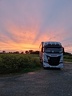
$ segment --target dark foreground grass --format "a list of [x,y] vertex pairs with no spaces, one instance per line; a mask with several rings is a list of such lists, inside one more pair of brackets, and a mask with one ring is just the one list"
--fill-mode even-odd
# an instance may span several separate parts
[[39,60],[39,56],[34,54],[33,55],[31,54],[0,54],[0,74],[4,74],[15,73],[22,73],[23,72],[24,73],[33,71],[37,70],[41,68],[41,65]]

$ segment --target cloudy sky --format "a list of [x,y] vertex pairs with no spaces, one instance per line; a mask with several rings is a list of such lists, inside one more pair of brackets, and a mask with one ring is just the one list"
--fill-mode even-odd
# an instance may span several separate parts
[[31,49],[36,50],[38,50],[40,43],[40,42],[45,41],[57,41],[61,42],[65,49],[65,51],[70,52],[72,53],[72,0],[0,0],[0,51],[4,50],[7,51],[16,51],[14,50],[22,51]]

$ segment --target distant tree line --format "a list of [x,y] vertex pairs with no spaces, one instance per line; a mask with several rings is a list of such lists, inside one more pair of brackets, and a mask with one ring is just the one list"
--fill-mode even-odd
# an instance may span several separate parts
[[[25,52],[21,52],[17,51],[13,52],[8,52],[4,51],[0,52],[2,54],[10,53],[11,54],[39,54],[39,51],[37,49],[36,51],[32,50],[26,50]],[[72,54],[68,52],[64,52],[64,55],[67,55],[72,56]]]
[[25,51],[25,54],[39,54],[39,51],[38,51],[28,50],[30,51]]
[[64,52],[64,55],[67,55],[72,56],[72,54],[67,52]]
[[25,52],[21,52],[17,51],[13,52],[8,52],[4,51],[0,52],[2,54],[10,53],[11,54],[39,54],[39,51],[38,50],[34,51],[35,50],[26,50]]

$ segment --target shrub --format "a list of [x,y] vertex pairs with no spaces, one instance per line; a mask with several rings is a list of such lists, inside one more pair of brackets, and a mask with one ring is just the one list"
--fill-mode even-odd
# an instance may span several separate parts
[[32,55],[20,54],[0,54],[0,73],[10,73],[19,72],[23,70],[27,70],[28,71],[27,69],[33,69],[40,68],[40,66],[39,59],[37,55],[36,56]]

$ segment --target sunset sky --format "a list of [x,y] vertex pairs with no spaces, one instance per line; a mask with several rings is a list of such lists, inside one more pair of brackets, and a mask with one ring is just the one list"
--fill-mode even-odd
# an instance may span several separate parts
[[4,51],[2,50],[9,51],[18,51],[33,50],[39,50],[39,46],[42,41],[56,41],[61,42],[65,49],[65,51],[70,52],[72,53],[72,0],[0,0],[0,51]]

